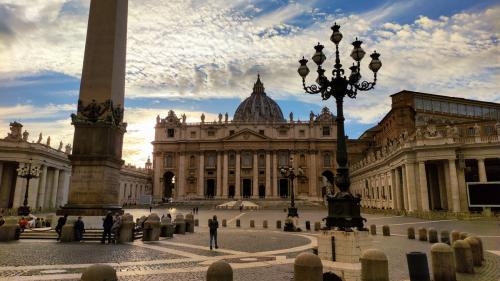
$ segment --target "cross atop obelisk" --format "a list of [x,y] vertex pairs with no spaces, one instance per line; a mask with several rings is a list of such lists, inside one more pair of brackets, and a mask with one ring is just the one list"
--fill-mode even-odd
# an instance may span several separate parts
[[72,123],[75,127],[73,146],[73,153],[70,157],[72,164],[72,173],[70,186],[69,203],[57,212],[73,215],[101,215],[109,211],[118,211],[122,209],[119,203],[119,182],[120,170],[123,163],[121,159],[122,153],[123,136],[126,126],[123,119],[127,26],[128,0],[91,0],[83,67],[77,113],[72,115]]

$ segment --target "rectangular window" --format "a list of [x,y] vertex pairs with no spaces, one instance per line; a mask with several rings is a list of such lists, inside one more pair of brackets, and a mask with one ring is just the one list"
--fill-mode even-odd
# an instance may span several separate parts
[[231,167],[235,167],[235,155],[234,153],[230,153],[229,156],[228,163],[229,161],[229,166]]
[[231,175],[234,175],[236,173],[233,171],[229,171],[230,176]]
[[280,167],[284,166],[288,166],[289,164],[289,157],[288,152],[284,151],[280,151],[282,152],[279,152],[279,165]]
[[263,130],[259,130],[259,134],[264,135],[265,131]]
[[266,157],[265,154],[260,154],[259,157],[258,166],[261,167],[265,167],[266,158],[264,157]]
[[173,138],[175,134],[175,130],[171,128],[167,129],[167,137],[169,138]]
[[467,109],[465,105],[463,104],[459,104],[458,107],[458,114],[461,115],[466,115],[467,113]]
[[192,138],[196,138],[196,132],[195,131],[191,131],[190,133],[190,137]]
[[216,166],[216,155],[214,154],[209,154],[207,157],[206,167],[209,168],[215,168]]
[[417,110],[421,110],[424,109],[423,102],[424,101],[420,98],[415,98],[415,107]]
[[247,152],[242,154],[242,168],[252,168],[252,154]]
[[324,126],[322,129],[323,136],[330,136],[330,127],[328,126]]
[[453,114],[458,114],[458,105],[455,103],[451,103],[450,106],[450,113]]
[[430,100],[426,100],[425,98],[424,103],[424,109],[430,111],[432,110],[432,105]]
[[440,106],[440,102],[438,101],[432,101],[432,110],[435,112],[439,112],[441,111]]
[[441,112],[445,113],[449,113],[450,112],[449,109],[449,103],[447,102],[442,102],[444,101],[440,102],[441,108]]
[[215,131],[211,130],[210,129],[207,133],[208,136],[211,137],[215,136]]

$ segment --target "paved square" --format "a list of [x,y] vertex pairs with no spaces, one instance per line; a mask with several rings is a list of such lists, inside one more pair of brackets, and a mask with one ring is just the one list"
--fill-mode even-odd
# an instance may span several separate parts
[[[287,233],[276,229],[276,220],[283,220],[285,215],[282,210],[235,211],[229,210],[201,210],[195,217],[201,221],[194,234],[175,235],[173,239],[162,239],[157,242],[146,242],[138,241],[122,245],[102,245],[96,242],[68,243],[58,243],[53,240],[21,240],[16,242],[0,244],[0,280],[78,280],[83,270],[90,265],[96,263],[107,263],[115,268],[120,280],[204,280],[208,266],[215,261],[222,259],[230,263],[234,271],[234,280],[257,280],[261,281],[282,280],[292,280],[294,257],[303,252],[311,252],[312,247],[317,245],[317,232],[305,231],[298,233]],[[367,214],[368,224],[377,224],[379,235],[370,237],[372,247],[383,250],[388,257],[391,280],[402,280],[409,277],[406,262],[406,253],[412,251],[426,252],[430,263],[430,243],[406,239],[406,227],[434,227],[439,231],[456,229],[465,232],[478,234],[482,239],[487,251],[487,260],[482,268],[476,268],[477,275],[458,275],[458,281],[479,280],[498,280],[500,276],[498,270],[500,242],[498,221],[467,221],[449,220],[429,221],[407,217],[372,215]],[[225,218],[228,222],[228,227],[219,227],[219,249],[211,251],[208,246],[208,233],[207,220],[216,214],[221,222]],[[302,210],[300,223],[305,230],[305,220],[311,221],[311,225],[325,216],[326,210]],[[168,209],[152,210],[160,214],[186,213],[186,210]],[[381,236],[381,227],[384,223],[391,227],[391,237]],[[149,210],[133,209],[128,211],[136,217],[149,214]],[[262,220],[267,220],[269,225],[267,229],[262,228]],[[236,219],[241,219],[241,228],[235,227]],[[250,220],[255,220],[255,228],[250,228]]]

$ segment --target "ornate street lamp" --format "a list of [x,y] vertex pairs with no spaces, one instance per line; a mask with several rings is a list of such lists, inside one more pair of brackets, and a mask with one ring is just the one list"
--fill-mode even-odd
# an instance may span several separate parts
[[39,175],[41,171],[39,166],[32,165],[32,159],[30,159],[28,164],[24,164],[23,167],[18,167],[17,172],[18,176],[27,180],[26,186],[26,190],[25,192],[23,206],[18,207],[18,215],[21,216],[26,216],[30,214],[30,208],[28,205],[29,181],[33,178],[38,178]]
[[351,70],[349,77],[344,76],[344,70],[340,62],[338,45],[342,39],[343,35],[339,30],[340,26],[335,23],[332,27],[333,32],[330,39],[335,44],[336,50],[335,64],[332,73],[332,77],[330,80],[324,75],[325,71],[321,66],[326,59],[322,51],[324,46],[319,43],[314,48],[316,51],[312,58],[318,66],[317,70],[318,76],[314,85],[306,86],[305,78],[310,73],[307,64],[308,60],[303,57],[299,62],[298,74],[302,77],[303,87],[306,93],[311,94],[321,94],[322,100],[327,100],[333,96],[336,101],[337,115],[336,119],[337,127],[337,149],[336,151],[337,171],[335,182],[340,191],[332,196],[328,196],[328,216],[325,220],[328,229],[336,227],[342,230],[348,230],[352,227],[356,227],[359,229],[364,229],[363,222],[365,219],[360,216],[360,204],[361,198],[353,196],[349,190],[350,183],[348,165],[346,142],[344,127],[343,101],[345,96],[351,98],[355,98],[358,91],[367,91],[373,89],[377,80],[377,72],[381,68],[382,64],[378,57],[381,55],[375,52],[370,55],[372,59],[369,65],[370,70],[374,72],[374,78],[373,82],[361,81],[360,62],[363,58],[366,52],[361,48],[362,41],[357,39],[351,44],[354,46],[351,55],[355,62],[349,69]]
[[[280,172],[282,176],[289,179],[290,183],[291,199],[291,203],[289,209],[288,207],[288,212],[287,217],[290,218],[298,218],[298,212],[296,206],[295,208],[294,183],[294,179],[298,177],[304,177],[301,169],[298,170],[297,173],[293,167],[293,157],[290,157],[290,159],[289,166],[284,166],[280,167]],[[285,223],[284,230],[287,231],[296,231],[296,228],[293,223]]]

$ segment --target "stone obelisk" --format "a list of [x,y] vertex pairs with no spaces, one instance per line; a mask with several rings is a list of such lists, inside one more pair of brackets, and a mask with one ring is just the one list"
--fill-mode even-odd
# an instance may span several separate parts
[[119,202],[119,182],[120,170],[123,163],[122,156],[123,135],[126,129],[126,125],[123,121],[126,51],[128,0],[91,0],[85,51],[77,113],[71,115],[73,124],[75,128],[73,146],[73,152],[70,158],[72,165],[72,171],[68,204],[57,212],[60,214],[96,216],[102,215],[109,211],[122,211]]

